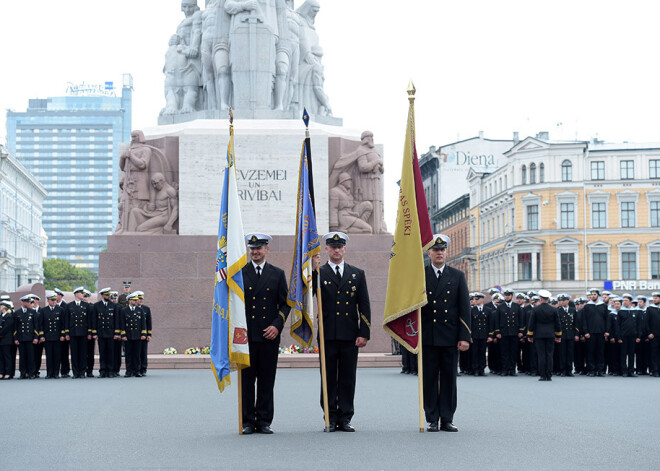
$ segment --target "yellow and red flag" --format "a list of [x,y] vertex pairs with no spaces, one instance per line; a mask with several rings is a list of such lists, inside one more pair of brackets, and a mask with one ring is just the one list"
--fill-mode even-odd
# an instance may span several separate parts
[[412,353],[417,353],[420,345],[418,318],[417,310],[427,304],[424,267],[424,252],[432,245],[433,237],[415,144],[414,99],[414,88],[411,83],[409,110],[401,176],[396,225],[390,258],[383,327],[388,333]]

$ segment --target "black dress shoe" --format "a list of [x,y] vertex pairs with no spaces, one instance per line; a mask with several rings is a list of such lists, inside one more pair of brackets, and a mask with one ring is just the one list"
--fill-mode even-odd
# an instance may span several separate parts
[[440,430],[447,432],[458,432],[458,428],[454,426],[454,424],[450,422],[443,422],[440,427]]
[[135,374],[129,373],[125,373],[124,377],[133,377],[134,375]]
[[257,427],[256,431],[261,434],[272,434],[274,433],[272,429],[268,425],[265,425]]
[[438,422],[436,421],[437,422],[432,422],[430,423],[428,428],[427,429],[428,432],[437,432],[439,431]]
[[68,373],[66,374],[62,374],[61,377],[70,377],[72,376]]
[[348,422],[340,424],[338,424],[337,428],[339,431],[348,432],[355,432],[355,428]]
[[337,429],[337,424],[334,422],[329,422],[329,425],[326,431],[324,428],[324,431],[331,432],[335,432]]
[[249,435],[254,433],[255,431],[255,427],[251,424],[247,424],[243,426],[242,430],[242,434],[245,435]]
[[544,377],[542,377],[537,380],[539,381],[546,381],[548,380]]

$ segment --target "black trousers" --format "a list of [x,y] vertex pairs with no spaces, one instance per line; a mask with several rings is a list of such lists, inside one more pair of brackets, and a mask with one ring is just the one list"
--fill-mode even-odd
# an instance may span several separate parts
[[60,370],[62,375],[68,375],[71,370],[69,357],[70,347],[70,341],[65,340],[61,342],[61,366]]
[[92,376],[94,368],[95,360],[94,354],[95,355],[96,340],[93,338],[87,341],[86,365],[86,373]]
[[148,344],[150,343],[145,340],[141,340],[140,357],[140,372],[144,374],[147,372],[148,362]]
[[272,423],[274,412],[274,388],[277,366],[279,342],[250,342],[250,367],[241,370],[242,382],[243,423],[253,425],[257,427],[268,426]]
[[646,374],[649,368],[650,348],[650,343],[643,338],[639,341],[641,342],[636,344],[635,348],[636,364],[636,372],[639,374]]
[[461,373],[471,373],[472,371],[471,363],[470,359],[470,355],[469,351],[464,351],[466,352],[459,352],[459,366]]
[[475,374],[481,372],[485,371],[486,361],[486,353],[487,339],[474,339],[468,351],[471,355],[472,366],[472,370]]
[[423,368],[423,381],[424,409],[427,422],[452,422],[457,405],[456,368],[458,352],[456,346],[440,347],[424,345],[422,358]]
[[591,334],[590,338],[586,340],[587,346],[587,371],[590,373],[604,373],[605,369],[604,359],[605,341],[604,337],[602,333]]
[[491,372],[500,372],[501,369],[500,345],[499,341],[494,341],[488,344],[488,367]]
[[574,354],[575,346],[575,340],[567,338],[562,338],[561,344],[558,344],[559,356],[559,360],[558,369],[559,373],[572,374],[573,370]]
[[27,375],[28,376],[34,376],[36,373],[34,362],[35,364],[34,356],[35,350],[34,345],[32,341],[21,341],[19,345],[19,367],[20,377],[22,378]]
[[114,345],[116,342],[112,337],[108,338],[104,338],[98,337],[99,355],[99,373],[105,375],[113,371],[114,353]]
[[128,340],[124,342],[125,348],[125,354],[126,374],[131,375],[137,375],[140,371],[140,342],[139,338],[138,340]]
[[418,364],[417,355],[410,352],[404,347],[400,347],[401,351],[402,361],[402,371],[409,373],[418,373]]
[[526,372],[527,368],[523,358],[525,349],[525,342],[519,338],[517,345],[518,345],[516,355],[516,362],[519,372]]
[[12,369],[11,363],[12,359],[11,354],[11,345],[0,345],[0,375],[12,375],[12,370],[15,366]]
[[622,342],[620,345],[620,369],[623,374],[628,374],[632,375],[635,371],[635,365],[634,361],[635,355],[636,338],[633,336],[625,336],[621,338]]
[[577,373],[582,373],[587,371],[586,362],[587,350],[586,346],[586,342],[581,339],[581,340],[575,343],[574,353],[574,357],[575,369]]
[[518,349],[518,336],[502,336],[500,340],[500,349],[502,357],[502,371],[508,373],[514,373],[516,366],[516,356]]
[[38,343],[38,344],[34,346],[35,353],[34,356],[35,365],[34,368],[35,374],[39,373],[40,371],[42,360],[44,349],[44,343]]
[[539,339],[535,338],[534,341],[536,348],[538,359],[538,372],[541,378],[551,378],[552,374],[554,346],[555,343],[554,338],[543,338]]
[[660,340],[657,336],[650,340],[651,359],[650,357],[650,369],[653,374],[656,375],[660,374]]
[[46,377],[52,378],[53,377],[57,377],[59,375],[61,359],[61,355],[62,351],[61,343],[58,339],[57,341],[47,341],[44,343],[46,355],[46,367],[47,373]]
[[73,375],[75,378],[84,376],[86,370],[87,350],[87,336],[70,336],[71,364]]
[[[349,423],[354,415],[354,400],[358,353],[358,349],[355,345],[355,341],[326,340],[325,347],[328,404],[329,408],[329,422],[334,423]],[[321,392],[321,406],[323,409],[323,398]],[[456,363],[453,370],[456,371]]]
[[112,373],[118,374],[121,368],[121,361],[123,349],[123,344],[121,340],[115,340],[114,343],[113,352]]

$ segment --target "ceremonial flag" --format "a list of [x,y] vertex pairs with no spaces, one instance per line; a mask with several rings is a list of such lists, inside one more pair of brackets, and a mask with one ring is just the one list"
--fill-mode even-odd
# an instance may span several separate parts
[[242,273],[242,269],[247,263],[247,258],[236,181],[233,134],[232,129],[227,154],[227,166],[225,170],[219,224],[214,296],[212,310],[211,355],[212,367],[220,392],[230,384],[230,370],[232,366],[239,370],[250,366]]
[[[415,139],[414,107],[411,99],[409,110],[399,194],[396,225],[390,259],[383,326],[386,331],[412,353],[417,353],[420,341],[417,310],[427,304],[423,253],[432,245],[433,237],[416,149]],[[410,91],[414,96],[414,86]]]
[[313,340],[312,257],[320,253],[321,249],[316,225],[315,214],[310,138],[306,137],[303,143],[300,162],[297,204],[296,234],[288,297],[287,302],[291,308],[291,334],[293,338],[305,346],[310,346]]

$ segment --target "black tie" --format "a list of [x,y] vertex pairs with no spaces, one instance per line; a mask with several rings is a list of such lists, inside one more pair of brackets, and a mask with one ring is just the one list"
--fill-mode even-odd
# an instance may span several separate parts
[[257,276],[260,277],[261,275],[261,267],[259,266],[257,266],[256,269]]
[[439,279],[442,275],[442,270],[438,270],[437,273],[437,278]]
[[341,281],[341,276],[342,278],[340,271],[339,265],[337,265],[336,268],[336,272],[337,280],[340,281]]

